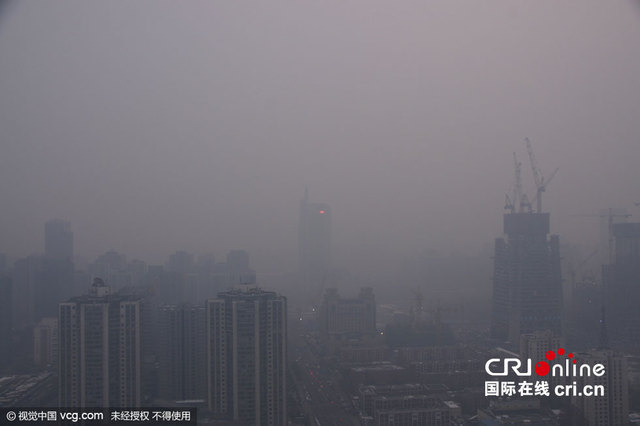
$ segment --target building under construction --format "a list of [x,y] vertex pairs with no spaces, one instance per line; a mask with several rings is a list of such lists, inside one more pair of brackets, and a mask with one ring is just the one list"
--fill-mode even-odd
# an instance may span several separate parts
[[545,182],[536,165],[528,139],[527,146],[538,191],[534,199],[537,203],[537,211],[533,213],[531,204],[522,192],[520,166],[514,154],[516,185],[513,195],[507,198],[506,209],[511,211],[504,215],[504,237],[496,239],[494,257],[493,298],[491,332],[493,338],[510,341],[515,345],[519,344],[521,334],[550,329],[556,336],[562,333],[562,292],[561,261],[559,251],[559,238],[555,235],[549,236],[550,228],[550,213],[542,213],[541,197],[551,178]]
[[562,285],[558,235],[549,236],[549,213],[511,213],[504,215],[504,231],[507,237],[495,239],[493,290],[493,306],[491,330],[493,338],[519,343],[521,334],[544,330],[551,330],[557,335],[561,334],[562,314]]

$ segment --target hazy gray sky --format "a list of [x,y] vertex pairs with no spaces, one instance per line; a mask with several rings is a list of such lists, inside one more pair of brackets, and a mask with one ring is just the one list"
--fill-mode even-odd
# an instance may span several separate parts
[[528,193],[533,197],[533,183],[523,140],[529,136],[544,174],[560,168],[543,201],[552,214],[552,228],[566,243],[597,238],[595,221],[570,216],[640,202],[640,9],[632,0],[378,1],[250,1],[246,2],[98,1],[14,2],[3,9],[0,24],[0,250],[17,256],[42,251],[43,223],[54,216],[72,221],[77,253],[91,258],[111,248],[158,263],[176,249],[223,254],[230,248],[247,248],[258,271],[291,269],[295,264],[298,203],[308,185],[311,199],[332,205],[336,254],[357,257],[438,247],[444,250],[477,250],[500,234],[505,193],[512,183],[512,151],[519,152]]

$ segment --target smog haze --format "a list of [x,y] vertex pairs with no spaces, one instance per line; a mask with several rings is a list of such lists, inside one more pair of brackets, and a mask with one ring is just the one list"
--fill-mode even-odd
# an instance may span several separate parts
[[3,205],[0,226],[0,250],[15,258],[43,250],[42,231],[46,220],[57,217],[72,222],[77,254],[92,259],[111,248],[149,262],[162,262],[175,250],[222,255],[232,248],[248,249],[257,272],[279,272],[295,270],[298,207],[306,186],[312,200],[332,205],[334,263],[362,272],[419,251],[477,253],[501,234],[504,198],[514,185],[513,151],[522,163],[525,192],[532,198],[536,192],[523,139],[530,138],[544,176],[560,168],[544,195],[543,210],[551,212],[551,230],[569,244],[589,244],[597,241],[597,221],[576,217],[610,207],[629,207],[637,215],[640,147],[640,9],[631,1],[494,1],[490,2],[396,1],[309,2],[83,2],[9,2],[0,11],[0,195]]

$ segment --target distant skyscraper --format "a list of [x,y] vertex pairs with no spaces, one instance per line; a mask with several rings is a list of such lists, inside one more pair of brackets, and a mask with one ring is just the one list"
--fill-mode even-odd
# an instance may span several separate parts
[[45,223],[45,254],[48,258],[66,260],[73,260],[73,234],[70,223],[62,220],[54,219]]
[[21,329],[25,327],[32,327],[41,319],[45,317],[57,317],[58,304],[72,295],[72,291],[74,279],[74,272],[73,263],[68,259],[57,259],[39,256],[29,256],[15,262],[13,273],[13,313],[14,327]]
[[321,203],[310,203],[308,199],[308,193],[305,189],[305,195],[300,205],[300,217],[298,239],[298,248],[299,272],[302,278],[306,283],[323,285],[326,280],[328,274],[331,266],[331,209],[327,204]]
[[640,316],[638,308],[638,301],[640,297],[640,223],[619,223],[612,226],[613,235],[615,240],[613,264],[603,266],[603,278],[607,323],[607,331],[613,347],[620,347],[631,350],[637,350],[640,346]]
[[218,417],[244,424],[267,425],[286,425],[286,364],[287,318],[286,299],[272,292],[264,291],[254,286],[242,285],[235,289],[217,294],[219,298],[208,300],[207,306],[208,400],[209,409]]
[[249,261],[249,255],[247,251],[243,250],[231,250],[226,257],[227,260],[226,265],[228,272],[231,285],[246,284],[256,284],[256,272],[250,268]]
[[33,326],[42,316],[36,314],[37,297],[42,275],[42,258],[35,256],[29,256],[15,262],[12,275],[13,287],[12,297],[13,317],[13,325],[16,329],[20,329]]
[[194,255],[182,250],[180,250],[170,255],[169,259],[165,265],[167,270],[180,273],[186,273],[191,272],[194,267]]
[[159,370],[159,394],[162,399],[171,401],[186,400],[206,400],[207,391],[206,362],[206,336],[205,307],[199,306],[180,305],[182,306],[164,306],[160,307],[159,323],[160,327]]
[[143,326],[142,297],[134,295],[112,295],[110,289],[101,279],[96,278],[90,290],[90,294],[61,303],[59,307],[59,403],[61,407],[137,407],[141,406],[142,384],[141,378],[143,357]]
[[493,287],[493,300],[491,329],[492,337],[503,340],[509,340],[515,345],[519,344],[521,334],[550,329],[555,335],[560,335],[562,330],[562,284],[558,236],[547,236],[549,232],[549,213],[512,213],[504,215],[504,231],[507,238],[496,238],[495,245]]

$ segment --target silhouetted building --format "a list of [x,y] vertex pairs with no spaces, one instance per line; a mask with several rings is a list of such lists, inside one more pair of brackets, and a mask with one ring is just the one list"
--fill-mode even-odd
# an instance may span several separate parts
[[[531,359],[532,365],[536,365],[539,361],[545,361],[552,367],[556,364],[565,362],[566,358],[559,356],[550,361],[546,356],[547,352],[551,350],[555,351],[559,348],[565,348],[564,339],[556,335],[549,329],[544,331],[537,331],[532,333],[522,334],[520,337],[520,352],[519,350],[520,359],[525,363],[527,359]],[[564,376],[557,376],[549,375],[548,380],[551,387],[554,388],[559,385],[564,385],[568,384],[572,381]]]
[[74,298],[60,304],[58,321],[59,327],[59,403],[61,407],[140,407],[142,402],[142,387],[143,339],[144,335],[143,320],[142,297],[137,295],[111,294],[111,289],[100,279],[96,277],[88,295]]
[[73,295],[72,291],[74,284],[74,265],[70,258],[60,259],[54,259],[45,257],[41,259],[40,269],[36,281],[35,308],[36,322],[45,317],[55,317],[58,313],[58,304],[67,299]]
[[470,347],[458,345],[446,346],[401,347],[394,351],[397,363],[407,367],[412,373],[413,380],[418,380],[422,383],[436,383],[444,385],[451,389],[458,389],[481,386],[486,379],[486,372],[484,368],[487,358],[487,354]]
[[605,395],[593,396],[573,396],[571,400],[573,425],[596,426],[604,426],[625,425],[629,423],[629,379],[627,359],[609,349],[602,349],[575,354],[578,365],[587,364],[593,367],[597,363],[605,366],[605,374],[599,377],[593,374],[574,377],[578,389],[583,389],[587,385],[592,386],[592,391],[596,391],[596,386],[603,386]]
[[560,414],[548,408],[542,407],[539,399],[531,397],[526,397],[522,398],[494,399],[490,401],[489,407],[477,410],[477,414],[478,424],[485,425],[510,425],[514,426],[519,425],[554,426],[565,423],[560,423]]
[[416,384],[399,385],[365,386],[360,388],[361,407],[364,417],[371,417],[371,424],[378,425],[405,425],[428,426],[448,426],[451,408],[440,399],[428,394],[424,386]]
[[286,364],[287,318],[286,299],[272,292],[264,291],[254,286],[243,285],[229,291],[219,293],[218,298],[209,300],[207,304],[208,402],[210,410],[218,417],[247,424],[274,425],[286,425]]
[[332,288],[326,290],[322,303],[319,310],[319,319],[320,329],[323,334],[328,337],[339,338],[359,337],[376,334],[376,306],[375,297],[371,288],[367,287],[361,289],[357,298],[341,298],[338,293],[338,289]]
[[326,281],[331,265],[331,211],[329,205],[322,203],[311,203],[308,199],[308,193],[305,189],[305,195],[300,204],[300,217],[298,235],[298,265],[299,273],[304,283],[309,285],[322,287]]
[[126,256],[113,250],[109,250],[97,258],[90,266],[90,272],[93,277],[99,277],[103,279],[107,285],[111,287],[114,291],[127,287],[137,287],[143,284],[147,270],[147,266],[145,262],[138,260],[127,261]]
[[187,400],[206,400],[207,391],[206,360],[206,335],[205,308],[200,306],[180,305],[182,306],[160,306],[159,326],[160,325],[158,358],[159,364],[159,398],[172,401]]
[[570,309],[568,317],[568,331],[570,334],[567,340],[573,347],[597,347],[599,340],[599,335],[593,331],[599,329],[602,309],[605,303],[603,287],[595,278],[591,278],[574,283],[572,287]]
[[16,261],[13,272],[14,325],[19,328],[31,327],[43,317],[52,317],[57,315],[57,304],[71,295],[74,278],[73,263],[68,259],[58,259],[36,256],[31,256]]
[[42,261],[40,257],[34,256],[29,256],[15,262],[12,275],[13,289],[12,293],[13,323],[15,328],[20,329],[25,327],[32,326],[37,322],[36,313],[36,298],[41,270]]
[[11,351],[13,312],[12,282],[10,277],[1,273],[0,274],[0,342],[5,342],[0,345],[0,372],[3,372],[10,363],[11,355]]
[[546,353],[550,350],[555,350],[564,346],[561,338],[549,330],[545,331],[537,331],[533,333],[523,334],[520,337],[520,350],[519,354],[521,359],[532,359],[534,364],[540,361],[546,361]]
[[41,319],[45,317],[57,317],[57,307],[60,302],[71,296],[74,280],[74,267],[72,261],[67,258],[60,259],[44,256],[38,256],[32,255],[15,262],[12,275],[13,289],[13,315],[14,327],[18,329],[31,328]]
[[559,248],[559,238],[555,235],[548,237],[549,229],[549,213],[511,213],[504,215],[504,231],[506,238],[498,238],[495,242],[491,333],[493,338],[510,341],[515,345],[519,344],[521,334],[542,330],[550,330],[558,336],[562,331],[562,283]]
[[640,311],[637,306],[640,298],[640,223],[621,223],[613,225],[613,234],[615,238],[615,256],[612,264],[603,266],[603,278],[607,323],[607,328],[612,346],[633,349],[640,347]]
[[194,267],[194,258],[193,254],[181,250],[176,252],[170,256],[168,261],[166,264],[166,270],[175,272],[184,273],[191,272]]
[[45,254],[48,258],[73,261],[73,234],[70,223],[62,220],[54,219],[45,223]]
[[48,317],[43,319],[34,327],[33,338],[34,336],[33,349],[34,364],[42,368],[56,369],[58,356],[58,318]]
[[250,268],[249,261],[249,255],[247,251],[243,250],[232,250],[227,255],[226,260],[227,258],[226,266],[230,277],[231,285],[244,284],[256,284],[256,272]]

